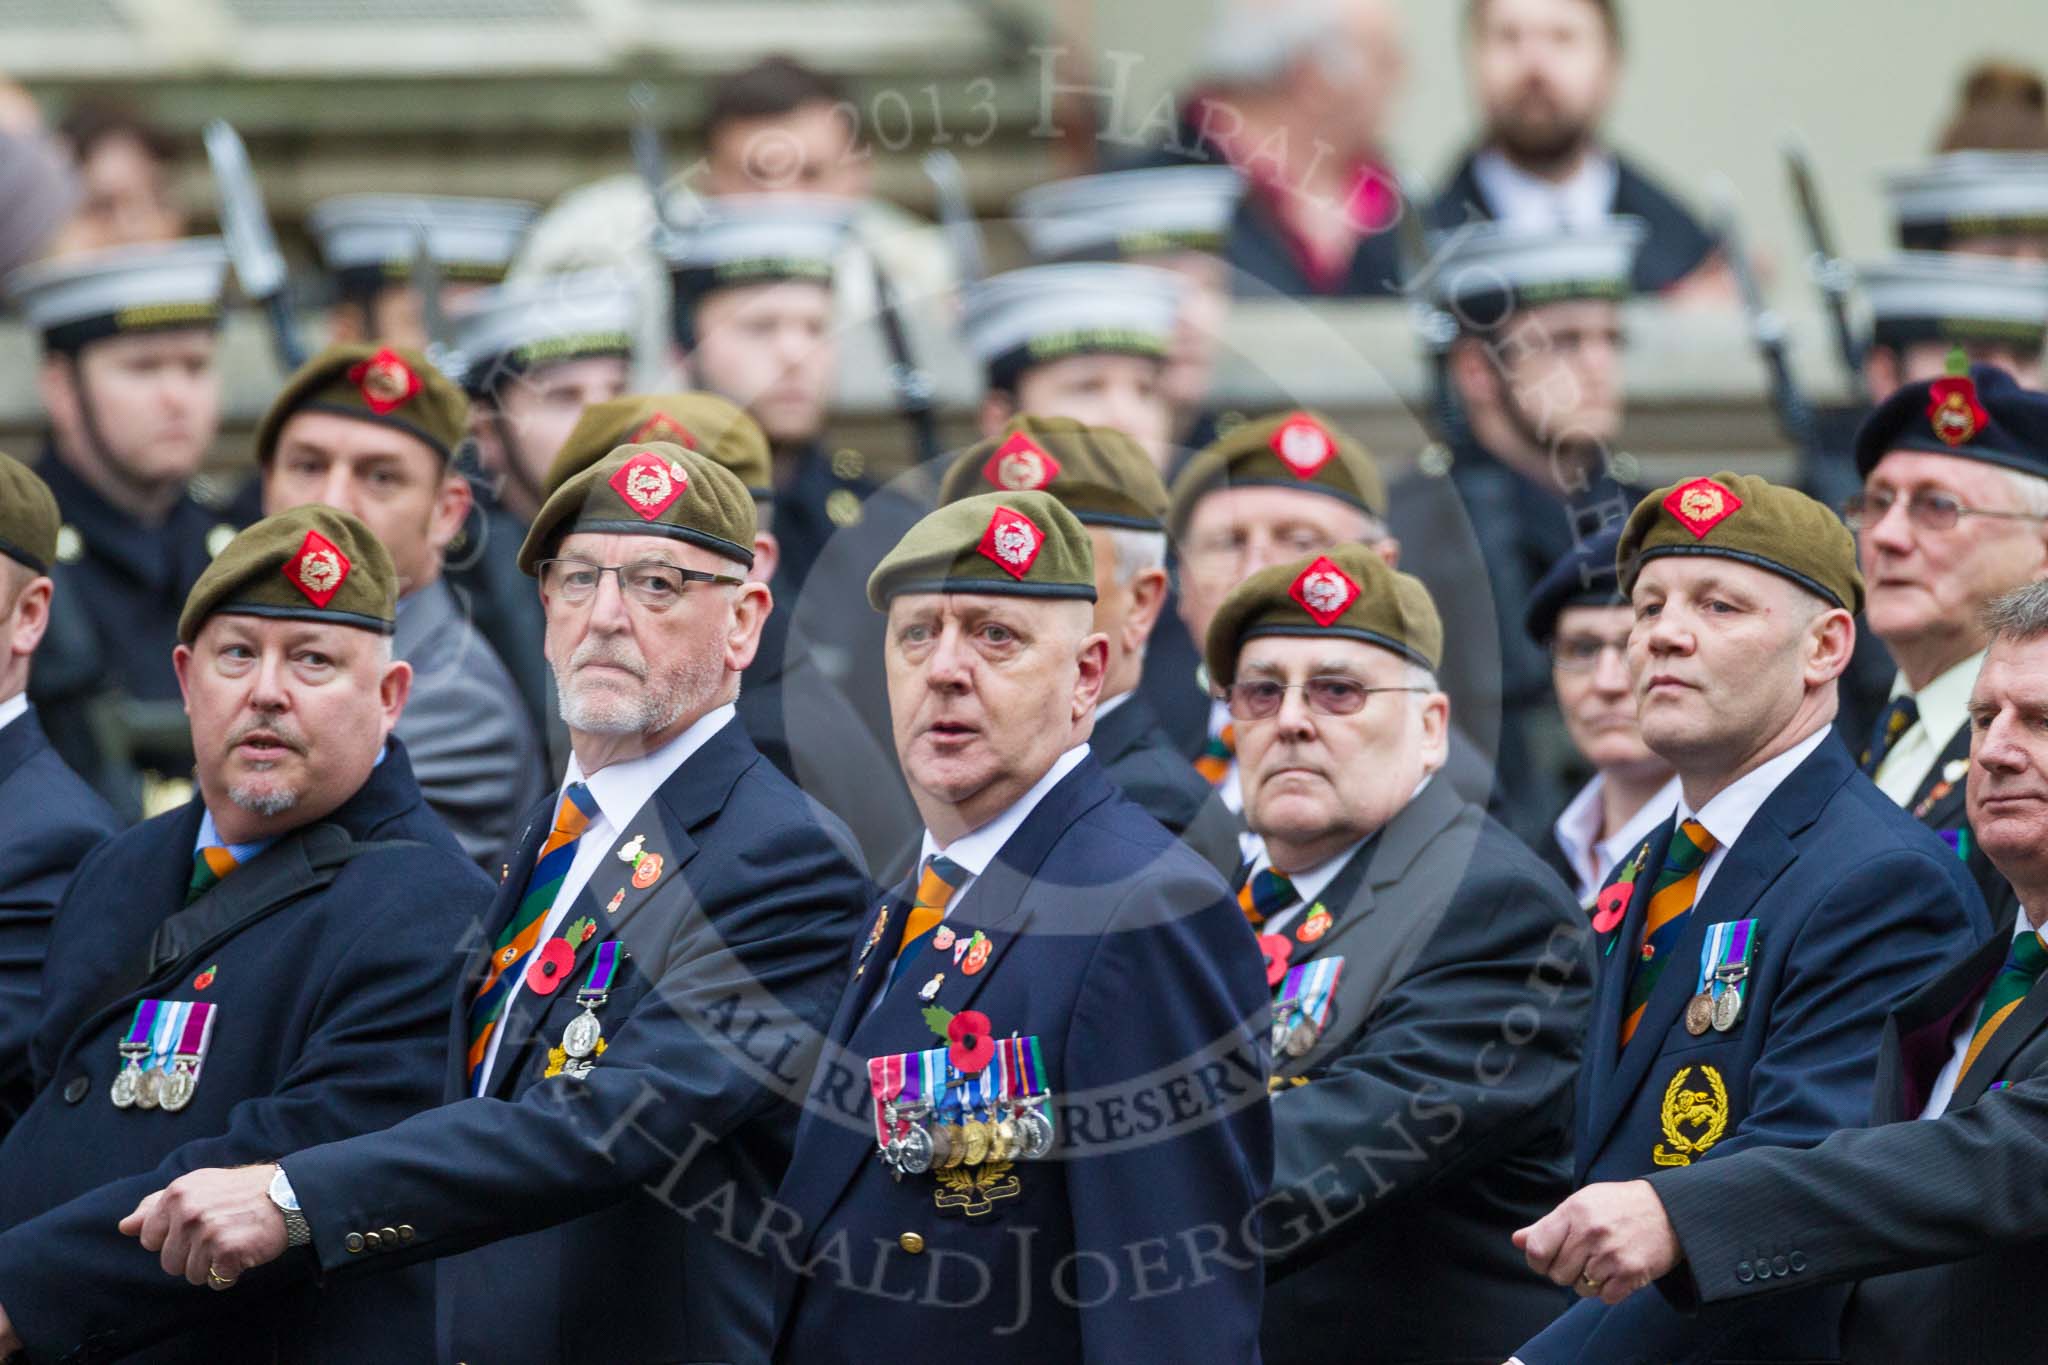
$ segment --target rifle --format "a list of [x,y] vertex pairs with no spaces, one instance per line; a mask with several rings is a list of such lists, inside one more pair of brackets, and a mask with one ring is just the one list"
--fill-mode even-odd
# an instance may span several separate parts
[[297,370],[307,355],[296,334],[290,303],[286,263],[279,249],[244,145],[234,128],[223,119],[214,119],[204,126],[203,141],[215,181],[223,237],[242,293],[265,310],[278,363],[286,374]]
[[1807,461],[1824,458],[1812,410],[1795,380],[1786,343],[1786,331],[1782,317],[1765,303],[1741,234],[1738,216],[1731,189],[1724,183],[1713,188],[1713,230],[1718,246],[1737,283],[1751,337],[1766,367],[1773,407],[1781,430]]
[[1824,211],[1817,181],[1805,146],[1795,137],[1788,137],[1781,146],[1796,203],[1811,249],[1806,263],[1808,274],[1821,293],[1845,370],[1851,395],[1859,402],[1865,398],[1861,348],[1851,324],[1848,304],[1854,281],[1854,269],[1837,255]]
[[985,267],[982,237],[970,201],[960,163],[950,152],[935,149],[922,157],[921,168],[934,187],[940,221],[954,258],[960,285],[964,286],[984,277]]

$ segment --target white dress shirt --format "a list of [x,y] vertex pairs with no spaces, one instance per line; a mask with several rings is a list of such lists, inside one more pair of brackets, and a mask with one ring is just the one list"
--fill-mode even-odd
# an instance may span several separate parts
[[25,691],[0,701],[0,730],[27,712],[29,704]]
[[[1875,775],[1876,784],[1895,804],[1906,808],[1932,772],[1943,751],[1968,720],[1968,702],[1987,652],[1981,651],[1937,676],[1924,688],[1913,694],[1919,718],[1899,736],[1880,764]],[[1896,677],[1890,694],[1893,699],[1909,691],[1902,674]]]
[[1599,836],[1604,817],[1602,805],[1605,777],[1596,773],[1554,822],[1553,833],[1572,870],[1576,895],[1582,905],[1591,904],[1616,866],[1661,825],[1677,806],[1680,794],[1678,777],[1673,777],[1612,835],[1603,839]]
[[[1349,845],[1332,857],[1298,874],[1285,874],[1297,893],[1296,903],[1268,918],[1256,931],[1261,934],[1281,934],[1310,906],[1314,904],[1349,860],[1371,836],[1365,836]],[[1272,867],[1270,856],[1262,847],[1253,860],[1249,876]]]
[[1715,873],[1756,813],[1787,777],[1828,738],[1830,727],[1824,725],[1807,738],[1734,781],[1708,801],[1698,813],[1690,810],[1681,791],[1676,810],[1678,822],[1695,819],[1716,839],[1716,845],[1701,866],[1694,902],[1695,906],[1703,902]]
[[[1955,1091],[1982,1006],[1982,996],[1957,1015],[1956,1029],[1952,1039],[1952,1054],[1935,1080],[1927,1103],[1919,1116],[1923,1119],[1936,1119],[1943,1114]],[[2035,928],[2023,907],[2017,915],[2011,938],[2016,939],[2023,934],[2035,932]]]
[[[542,924],[538,945],[556,935],[574,902],[633,823],[659,817],[640,815],[657,790],[706,742],[735,717],[736,707],[729,703],[708,712],[663,746],[639,757],[614,763],[586,777],[573,752],[548,817],[551,821],[571,783],[584,782],[597,808],[579,839],[572,863]],[[505,1029],[494,1029],[476,1082],[479,1090],[487,1087]],[[524,984],[523,970],[515,975],[498,1018],[506,1020]]]
[[1497,220],[1514,227],[1554,231],[1561,229],[1585,230],[1599,225],[1611,215],[1619,174],[1618,164],[1608,152],[1596,150],[1588,154],[1574,175],[1559,183],[1518,168],[1496,149],[1486,149],[1474,157],[1474,179]]
[[1095,718],[1098,723],[1107,717],[1130,700],[1135,695],[1134,691],[1127,691],[1109,699],[1098,701],[1095,710]]

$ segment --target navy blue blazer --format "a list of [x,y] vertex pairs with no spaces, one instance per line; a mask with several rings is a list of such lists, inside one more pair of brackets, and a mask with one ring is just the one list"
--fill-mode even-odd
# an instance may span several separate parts
[[[266,1293],[255,1279],[225,1296],[177,1280],[115,1226],[142,1198],[188,1170],[268,1161],[284,1151],[383,1125],[438,1101],[443,1020],[458,961],[450,951],[488,903],[489,884],[423,802],[402,745],[396,739],[362,788],[323,820],[362,840],[407,840],[354,858],[327,887],[235,931],[203,937],[139,988],[105,1001],[166,918],[182,910],[203,808],[197,800],[115,837],[83,864],[58,914],[45,970],[45,1007],[32,1052],[38,1096],[0,1148],[0,1298],[35,1357],[99,1359],[180,1328],[191,1330],[135,1357],[152,1361],[357,1361],[383,1356],[406,1329],[430,1331],[431,1294],[423,1277],[359,1291]],[[108,1090],[122,1062],[117,1047],[142,997],[213,1002],[218,1015],[195,1096],[182,1112],[114,1108]],[[228,879],[253,875],[258,862],[298,854],[301,841],[288,836]]]
[[[758,1362],[767,1358],[770,1300],[766,1205],[786,1165],[812,1057],[844,983],[844,947],[871,894],[847,831],[758,754],[735,719],[686,759],[620,837],[663,861],[651,886],[634,886],[635,868],[608,855],[563,922],[591,916],[600,928],[580,948],[564,985],[548,997],[523,989],[513,1000],[486,1096],[466,1099],[467,1004],[551,826],[553,798],[535,810],[454,1000],[444,999],[446,1105],[385,1131],[284,1156],[282,1163],[311,1224],[321,1269],[349,1277],[437,1256],[438,1340],[397,1342],[392,1359],[579,1365],[607,1362]],[[601,943],[617,940],[625,957],[599,1016],[607,1045],[587,1079],[545,1075]]]
[[[993,947],[981,971],[969,973],[929,946],[872,1010],[909,908],[904,887],[882,901],[877,945],[840,1002],[780,1196],[791,1226],[776,1264],[777,1360],[795,1363],[846,1359],[971,1360],[978,1365],[1150,1361],[1257,1362],[1263,1275],[1243,1231],[1270,1178],[1274,1150],[1266,1092],[1268,996],[1260,956],[1242,914],[1213,870],[1113,787],[1092,756],[1052,787],[947,915],[956,936],[982,930]],[[1015,1193],[985,1201],[978,1213],[936,1208],[934,1175],[894,1178],[878,1159],[866,1059],[944,1046],[924,1021],[923,987],[942,971],[931,1005],[984,1012],[996,1036],[1036,1035],[1054,1099],[1059,1148],[1052,1160],[1014,1163]]]
[[89,852],[122,828],[109,805],[62,762],[49,744],[32,709],[0,728],[0,809],[8,812],[8,835],[0,844],[0,1134],[24,1111],[33,1095],[28,1062],[29,1043],[41,1008],[43,960],[55,912],[75,871]]
[[[1986,910],[1967,869],[1940,840],[1861,775],[1841,742],[1830,734],[1768,797],[1722,862],[1680,937],[1629,1048],[1618,1050],[1627,968],[1642,934],[1647,902],[1674,828],[1669,820],[1652,837],[1626,918],[1600,943],[1603,954],[1576,1114],[1579,1183],[1623,1180],[1756,1147],[1811,1147],[1839,1129],[1864,1126],[1871,1118],[1879,1046],[1889,1012],[1989,932]],[[1518,1353],[1527,1364],[1688,1360],[1799,1361],[1834,1358],[1842,1291],[1826,1289],[1684,1317],[1659,1295],[1639,1293],[1615,1307],[1584,1299]],[[1740,1018],[1733,1030],[1692,1036],[1683,1025],[1709,924],[1753,917],[1755,945]]]

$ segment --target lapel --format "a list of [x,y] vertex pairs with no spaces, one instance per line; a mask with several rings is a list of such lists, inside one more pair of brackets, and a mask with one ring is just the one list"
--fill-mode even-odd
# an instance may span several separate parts
[[1952,764],[1962,763],[1967,774],[1970,746],[1970,726],[1966,723],[1961,726],[1932,766],[1906,809],[1929,828],[1939,831],[1961,828],[1966,818],[1966,783],[1962,780],[1949,781],[1944,774]]
[[[967,976],[944,954],[946,979],[935,1003],[955,1012],[969,1008],[1029,924],[1024,895],[1052,848],[1082,815],[1114,794],[1106,776],[1091,755],[1046,794],[946,917],[958,937],[968,937],[976,927],[990,934],[992,950],[981,972]],[[797,1213],[801,1229],[799,1254],[806,1253],[825,1219],[874,1152],[872,1126],[851,1127],[820,1113],[827,1104],[808,1104],[779,1197]],[[854,1073],[856,1087],[866,1088],[866,1062],[872,1056],[920,1051],[942,1045],[923,1022],[919,987],[937,967],[938,953],[926,948],[930,963],[913,963],[891,994],[869,1013],[853,1013],[856,1000],[862,1008],[877,986],[856,981],[844,995],[833,1038],[848,1040],[844,1056],[835,1059]],[[883,942],[900,922],[901,906],[892,906]],[[818,1071],[821,1077],[835,1061],[830,1048]],[[867,976],[877,976],[872,956]]]
[[[557,926],[557,935],[586,916],[596,922],[595,932],[575,948],[572,962],[560,986],[546,997],[523,988],[511,1003],[503,1026],[507,1033],[489,1082],[490,1093],[505,1094],[515,1089],[529,1065],[528,1051],[550,1048],[561,1031],[556,1025],[580,1011],[574,1000],[600,942],[621,937],[627,924],[654,899],[690,894],[685,871],[699,846],[691,833],[715,819],[742,773],[759,757],[735,716],[684,761],[618,834]],[[657,878],[647,888],[633,885],[634,868],[616,855],[637,836],[642,839],[640,867],[655,856],[662,860]],[[615,893],[621,893],[617,911],[606,910]]]
[[[2006,1066],[2026,1043],[2048,1025],[2048,976],[2039,980],[1988,1041],[1967,1075],[1962,1077],[1949,1103],[1951,1110],[1973,1103],[1985,1094],[1990,1084],[1999,1079]],[[1980,1007],[1972,1000],[1970,1024],[1975,1025],[1975,1014]],[[2008,948],[2011,936],[2001,935]]]
[[1939,1073],[1952,1055],[1953,1036],[1963,1011],[1975,1008],[2001,965],[2009,948],[2010,934],[1994,934],[1899,1005],[1889,1019],[1880,1053],[1872,1120],[1877,1123],[1917,1119],[1926,1104]]
[[47,741],[32,707],[0,729],[0,783],[4,781],[38,752],[47,747]]
[[515,846],[515,855],[506,867],[487,915],[468,942],[468,950],[450,1015],[448,1060],[444,1091],[450,1099],[468,1094],[467,1055],[469,1047],[469,1007],[487,970],[486,966],[498,936],[516,908],[549,831],[560,788],[551,791],[532,812]]
[[1156,723],[1152,710],[1141,695],[1134,691],[1110,715],[1099,719],[1090,738],[1091,750],[1098,761],[1105,767],[1113,766],[1140,748],[1143,740]]
[[[1650,998],[1630,1048],[1621,1050],[1611,1080],[1594,1112],[1593,1145],[1595,1152],[1634,1096],[1697,985],[1698,962],[1708,925],[1750,917],[1759,899],[1798,855],[1794,838],[1812,825],[1830,797],[1857,771],[1837,739],[1830,736],[1770,793],[1719,865],[1704,897],[1695,905]],[[1619,1012],[1625,988],[1625,961],[1610,961],[1597,1025],[1607,1033],[1606,1047],[1619,1048]],[[1640,942],[1647,897],[1640,877],[1639,889],[1615,952],[1616,959]],[[1758,927],[1760,949],[1772,927],[1762,922]],[[1664,849],[1654,850],[1660,868]],[[1611,990],[1612,1011],[1606,1007]]]
[[1602,1133],[1610,1122],[1619,1086],[1615,1073],[1618,1061],[1621,1014],[1630,960],[1643,935],[1647,904],[1676,828],[1676,814],[1666,819],[1639,848],[1647,850],[1642,857],[1627,910],[1620,924],[1610,934],[1599,937],[1595,996],[1588,1039],[1585,1083],[1579,1086],[1576,1103],[1580,1113],[1582,1171],[1594,1154],[1592,1122],[1601,1115]]

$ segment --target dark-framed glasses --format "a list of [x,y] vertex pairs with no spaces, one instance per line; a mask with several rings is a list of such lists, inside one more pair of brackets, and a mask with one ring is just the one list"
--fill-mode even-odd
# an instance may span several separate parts
[[[1962,518],[1971,517],[2040,522],[2048,519],[2033,513],[1990,510],[1970,507],[1951,495],[1928,490],[1914,492],[1905,502],[1908,522],[1917,529],[1938,532],[1952,530]],[[1845,502],[1842,515],[1850,530],[1860,532],[1875,526],[1886,516],[1898,499],[1896,493],[1886,490],[1854,494]]]
[[1315,714],[1335,717],[1356,714],[1373,694],[1387,692],[1426,693],[1429,689],[1418,686],[1374,686],[1344,675],[1318,675],[1299,683],[1284,683],[1271,679],[1243,679],[1229,687],[1226,696],[1228,708],[1234,719],[1249,721],[1270,718],[1278,712],[1288,691],[1301,689],[1307,707]]
[[680,601],[689,583],[744,586],[743,578],[690,569],[659,561],[646,561],[614,566],[600,565],[576,558],[549,558],[536,565],[541,584],[548,594],[574,606],[592,601],[605,574],[616,574],[622,595],[649,610],[662,610]]

